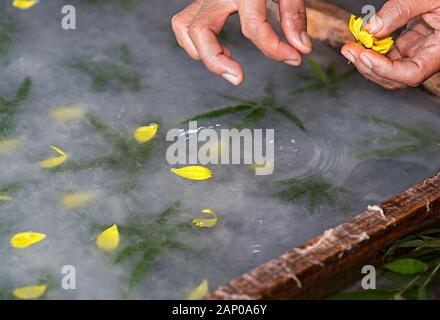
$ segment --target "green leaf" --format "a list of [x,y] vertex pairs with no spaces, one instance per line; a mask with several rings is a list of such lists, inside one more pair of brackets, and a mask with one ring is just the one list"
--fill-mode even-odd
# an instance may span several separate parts
[[403,259],[399,259],[392,261],[392,262],[385,265],[384,264],[384,268],[393,272],[407,275],[420,273],[425,271],[428,270],[429,266],[425,263],[422,261],[416,259],[406,258],[401,258]]
[[143,280],[145,276],[151,268],[159,252],[158,249],[153,248],[151,249],[147,249],[143,255],[141,259],[133,268],[129,276],[128,284],[130,290],[134,288],[139,282]]
[[255,125],[256,123],[264,117],[267,112],[267,109],[262,107],[257,107],[259,108],[256,108],[247,115],[241,122],[239,126],[240,128],[244,128],[246,127]]
[[282,106],[277,106],[279,107],[275,107],[274,110],[285,117],[297,126],[304,132],[307,132],[307,130],[300,118],[298,117],[294,114],[290,112],[287,108]]
[[29,94],[32,85],[32,81],[30,77],[26,77],[21,84],[17,92],[16,97],[14,103],[15,105],[19,105],[23,103],[27,98]]
[[310,66],[319,79],[324,83],[328,83],[328,78],[326,73],[325,72],[318,63],[317,63],[312,59],[308,59],[307,61]]
[[246,104],[240,104],[238,105],[232,106],[220,109],[197,115],[197,116],[191,118],[184,121],[182,122],[185,123],[191,121],[212,119],[224,116],[230,114],[238,113],[244,111],[249,110],[254,108],[253,106]]

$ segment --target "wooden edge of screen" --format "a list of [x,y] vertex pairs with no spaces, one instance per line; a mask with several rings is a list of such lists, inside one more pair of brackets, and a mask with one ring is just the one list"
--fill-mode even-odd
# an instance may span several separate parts
[[[324,42],[335,48],[341,48],[344,44],[354,42],[354,38],[349,29],[348,23],[351,13],[332,4],[330,4],[320,0],[306,0],[308,33],[313,39]],[[435,95],[440,96],[440,74],[438,73],[423,83],[423,87]]]
[[249,299],[255,300],[268,299],[318,299],[329,295],[353,280],[353,275],[361,276],[361,267],[366,264],[375,264],[382,255],[384,250],[400,238],[429,226],[438,222],[440,215],[440,172],[437,175],[411,188],[389,200],[360,214],[352,219],[327,231],[303,245],[292,250],[263,264],[222,286],[206,296],[206,299],[224,300]]

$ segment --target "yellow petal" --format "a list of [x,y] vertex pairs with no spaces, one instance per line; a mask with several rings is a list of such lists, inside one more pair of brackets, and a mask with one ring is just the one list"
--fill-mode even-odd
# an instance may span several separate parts
[[44,160],[39,163],[40,167],[47,169],[56,167],[60,165],[65,162],[68,158],[67,154],[66,154],[60,149],[54,146],[51,146],[52,149],[60,155],[57,157],[47,158],[49,159]]
[[13,294],[16,298],[29,300],[30,299],[37,299],[41,297],[45,293],[47,289],[47,285],[37,285],[33,286],[29,286],[25,287],[17,288],[13,291]]
[[205,167],[201,166],[186,166],[188,167],[178,168],[172,168],[171,171],[175,174],[181,177],[192,180],[207,180],[211,178],[212,178],[212,171],[209,169]]
[[358,39],[361,44],[365,47],[368,48],[372,48],[374,43],[374,37],[370,34],[364,30],[361,30],[361,31],[358,36]]
[[357,18],[356,16],[352,15],[351,14],[349,25],[350,30],[357,40],[358,40],[358,36],[361,30],[363,21],[361,17]]
[[46,235],[41,233],[29,232],[23,232],[21,233],[16,234],[10,239],[10,243],[12,247],[21,249],[24,248],[28,247],[41,241],[45,239]]
[[385,54],[390,50],[394,43],[394,41],[391,36],[386,38],[377,40],[376,39],[372,48],[373,50],[382,54]]
[[365,48],[372,49],[378,53],[385,54],[389,51],[392,46],[394,42],[391,36],[383,39],[377,39],[371,34],[362,27],[363,23],[363,18],[351,15],[349,23],[349,27],[351,32],[355,37],[357,41],[365,47]]
[[195,226],[201,228],[214,228],[218,221],[218,218],[214,210],[210,209],[205,209],[200,212],[208,214],[212,216],[212,218],[203,218],[193,219],[192,221]]
[[0,154],[4,154],[9,153],[16,150],[18,143],[18,139],[8,139],[4,140],[0,140]]
[[96,241],[97,246],[101,249],[105,251],[111,251],[117,248],[119,244],[120,240],[120,238],[118,228],[116,224],[115,224],[101,233],[98,237]]
[[12,197],[5,193],[0,193],[0,202],[4,202],[12,200]]
[[207,294],[209,289],[209,284],[207,279],[204,279],[197,287],[187,294],[187,299],[190,300],[196,300],[201,298]]
[[79,120],[85,117],[85,111],[84,109],[80,107],[70,106],[61,106],[56,108],[51,111],[51,117],[56,120],[64,122]]
[[93,200],[94,196],[92,194],[85,192],[78,192],[74,193],[71,193],[64,195],[62,200],[65,207],[69,209],[75,209],[81,207],[82,207],[92,200]]
[[13,0],[12,6],[19,9],[28,9],[32,7],[40,1],[37,0]]
[[140,127],[135,130],[134,135],[135,140],[139,143],[145,143],[149,141],[155,137],[157,133],[158,129],[158,124],[153,123],[146,126]]

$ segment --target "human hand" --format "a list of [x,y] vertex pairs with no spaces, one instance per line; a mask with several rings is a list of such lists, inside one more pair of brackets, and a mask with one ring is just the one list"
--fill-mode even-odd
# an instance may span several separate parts
[[418,86],[432,75],[440,71],[440,0],[389,0],[364,28],[378,38],[385,37],[406,24],[406,30],[397,39],[394,46],[389,53],[385,56],[366,48],[359,44],[349,44],[344,46],[341,51],[344,56],[353,63],[362,75],[366,78],[388,89],[395,89],[409,86],[414,87]]
[[232,58],[230,50],[218,41],[218,35],[231,14],[238,12],[243,34],[250,40],[268,57],[274,60],[283,62],[290,65],[297,66],[301,63],[301,54],[311,53],[312,44],[306,30],[306,17],[304,0],[272,0],[279,4],[280,23],[287,42],[281,40],[270,25],[267,19],[266,0],[197,0],[172,18],[172,26],[179,44],[194,60],[201,60],[210,71],[223,77],[234,85],[240,84],[244,77],[243,70],[240,64]]

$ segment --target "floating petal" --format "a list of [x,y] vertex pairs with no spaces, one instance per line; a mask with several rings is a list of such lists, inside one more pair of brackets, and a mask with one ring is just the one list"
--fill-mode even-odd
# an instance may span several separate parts
[[47,169],[53,168],[58,166],[65,162],[68,158],[67,154],[65,153],[60,149],[54,146],[51,146],[52,149],[60,155],[57,157],[47,158],[49,159],[44,160],[39,163],[40,167]]
[[18,139],[8,139],[4,140],[0,140],[0,154],[6,154],[15,151],[17,147],[18,143]]
[[377,52],[382,54],[386,54],[394,44],[392,37],[388,37],[383,39],[377,39],[371,34],[362,27],[363,21],[363,17],[358,17],[351,15],[349,26],[351,32],[359,43],[365,47],[373,50]]
[[51,111],[51,117],[56,120],[64,122],[79,120],[81,120],[85,115],[86,114],[84,109],[80,107],[70,106],[61,106],[56,108]]
[[207,294],[209,289],[209,284],[207,279],[204,279],[197,287],[187,294],[187,299],[190,300],[197,300],[201,298]]
[[207,180],[213,177],[211,170],[205,167],[201,166],[186,166],[188,167],[178,168],[172,168],[171,171],[175,174],[181,177],[192,180]]
[[95,197],[91,194],[86,192],[77,192],[75,193],[71,193],[64,195],[62,200],[65,207],[69,209],[75,209],[81,207],[82,207],[91,201]]
[[10,239],[10,243],[12,247],[21,249],[26,248],[43,240],[46,238],[46,235],[42,233],[28,232],[24,232],[16,234]]
[[37,299],[41,297],[45,293],[47,289],[47,285],[36,285],[34,286],[30,286],[18,288],[13,291],[13,294],[16,298],[28,300],[33,299]]
[[28,9],[32,7],[40,1],[38,0],[13,0],[12,5],[14,7],[20,9]]
[[115,224],[101,233],[98,237],[96,241],[97,246],[101,249],[105,251],[111,251],[117,248],[119,244],[120,240],[120,238],[118,228],[116,224]]
[[158,124],[154,123],[153,123],[146,126],[140,127],[135,130],[134,135],[135,140],[139,143],[145,143],[149,141],[155,137],[157,133],[158,129]]
[[201,218],[193,219],[192,221],[195,226],[201,228],[211,228],[215,227],[218,221],[218,218],[215,211],[211,209],[205,209],[200,212],[205,213],[210,215],[213,217],[207,218]]

